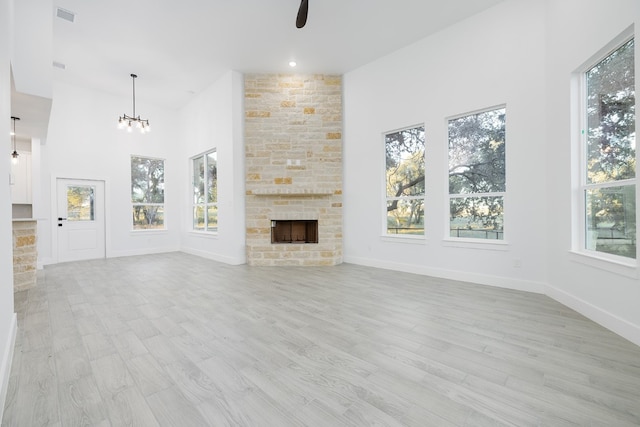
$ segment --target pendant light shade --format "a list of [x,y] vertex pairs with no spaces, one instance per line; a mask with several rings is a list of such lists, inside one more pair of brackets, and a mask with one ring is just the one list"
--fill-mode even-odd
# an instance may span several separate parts
[[141,119],[139,115],[136,117],[135,102],[135,80],[138,76],[135,74],[131,74],[133,87],[133,112],[132,116],[125,114],[119,117],[118,122],[118,127],[122,129],[126,129],[128,132],[132,132],[133,128],[135,127],[139,129],[141,133],[145,133],[150,131],[149,120]]

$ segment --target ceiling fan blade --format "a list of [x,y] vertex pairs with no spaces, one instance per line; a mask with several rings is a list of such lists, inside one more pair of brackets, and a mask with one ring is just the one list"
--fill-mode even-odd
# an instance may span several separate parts
[[297,16],[296,21],[296,26],[297,28],[301,28],[305,26],[307,20],[308,10],[308,0],[301,0],[301,2]]

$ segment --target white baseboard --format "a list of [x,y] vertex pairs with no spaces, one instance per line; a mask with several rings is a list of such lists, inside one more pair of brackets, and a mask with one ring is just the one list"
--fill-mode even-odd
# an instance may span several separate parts
[[570,308],[608,329],[635,344],[640,346],[640,326],[629,322],[590,303],[564,291],[552,286],[546,286],[545,293],[549,297]]
[[0,420],[2,420],[9,382],[14,351],[17,331],[17,316],[15,312],[12,317],[9,333],[6,343],[4,343],[4,350],[2,353],[2,357],[0,367]]
[[164,248],[147,248],[128,250],[111,250],[107,251],[106,258],[115,258],[131,256],[149,255],[156,254],[175,252],[179,251],[179,247],[166,247]]
[[205,251],[189,248],[184,248],[184,247],[180,250],[185,253],[216,261],[227,264],[232,265],[241,265],[246,263],[246,259],[244,257],[242,258],[231,257]]
[[462,281],[544,294],[590,319],[635,344],[640,346],[640,325],[633,324],[588,302],[557,288],[542,283],[502,277],[462,272],[408,264],[387,262],[355,257],[345,257],[343,262],[371,267],[424,275],[454,280]]
[[[243,257],[231,257],[200,250],[188,248],[157,248],[152,250],[146,249],[123,251],[108,251],[106,258],[114,258],[130,256],[148,255],[152,254],[176,252],[182,252],[208,259],[232,265],[241,265],[246,263],[246,259]],[[50,257],[42,260],[42,266],[57,264],[56,260]]]
[[457,271],[417,265],[383,261],[363,258],[344,256],[344,262],[354,264],[397,271],[436,277],[459,281],[468,282],[484,285],[504,288],[536,293],[543,294],[545,290],[545,284],[541,282],[530,281],[512,278]]
[[38,260],[38,265],[42,264],[42,266],[43,268],[48,265],[57,264],[57,260],[52,257],[45,257],[43,258]]

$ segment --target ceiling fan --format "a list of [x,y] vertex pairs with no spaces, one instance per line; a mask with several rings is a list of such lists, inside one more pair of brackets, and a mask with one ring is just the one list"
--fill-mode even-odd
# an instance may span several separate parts
[[301,3],[298,12],[296,20],[296,26],[297,28],[301,28],[305,26],[307,20],[308,10],[308,0],[301,0]]

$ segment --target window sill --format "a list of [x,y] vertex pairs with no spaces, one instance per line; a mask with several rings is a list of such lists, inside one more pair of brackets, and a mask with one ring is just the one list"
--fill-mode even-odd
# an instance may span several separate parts
[[612,259],[590,253],[571,250],[569,252],[569,258],[571,261],[616,274],[634,279],[638,277],[637,260]]
[[450,247],[464,248],[471,249],[489,250],[500,251],[509,251],[509,243],[503,240],[490,240],[470,239],[458,238],[454,239],[450,238],[444,238],[443,241],[443,246]]
[[218,237],[218,232],[205,231],[191,230],[187,232],[189,233],[187,234],[194,236],[194,237],[207,238],[213,238],[217,239]]
[[420,236],[412,235],[414,236],[400,235],[382,235],[380,239],[384,242],[403,243],[409,244],[424,245],[428,242],[424,236]]
[[130,230],[130,235],[138,235],[159,234],[164,234],[168,233],[168,229],[160,229],[162,230],[154,229],[144,229],[142,230]]

